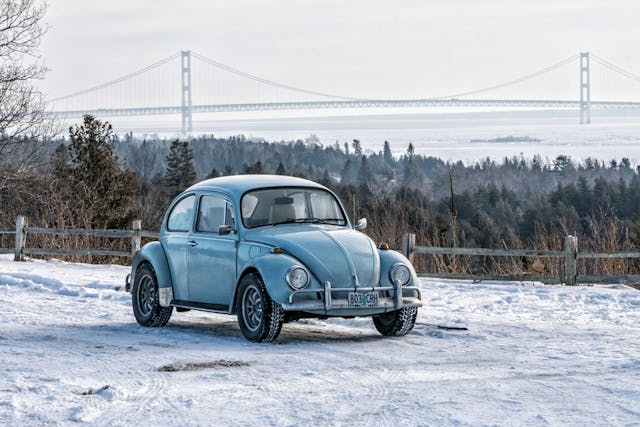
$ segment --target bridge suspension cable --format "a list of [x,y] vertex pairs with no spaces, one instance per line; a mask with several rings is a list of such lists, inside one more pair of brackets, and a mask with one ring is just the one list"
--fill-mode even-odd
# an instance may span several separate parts
[[561,67],[578,59],[579,54],[574,54],[561,61],[547,67],[521,77],[499,84],[479,89],[460,93],[428,99],[433,100],[452,99],[481,93],[499,89],[520,83],[527,81],[552,71]]
[[594,59],[595,61],[609,69],[630,79],[640,82],[640,75],[635,74],[624,69],[596,55],[597,54],[590,53],[590,57]]
[[223,70],[251,80],[271,86],[279,88],[298,92],[313,95],[320,96],[328,98],[352,101],[359,100],[366,100],[362,98],[349,97],[321,92],[297,87],[280,83],[247,73],[237,69],[218,62],[192,51],[191,54],[196,58],[203,62]]
[[148,66],[133,72],[107,82],[82,90],[66,95],[55,98],[49,100],[49,102],[54,102],[63,100],[86,94],[98,90],[120,83],[140,75],[153,69],[157,68],[174,59],[180,56],[180,52],[177,52],[167,57]]

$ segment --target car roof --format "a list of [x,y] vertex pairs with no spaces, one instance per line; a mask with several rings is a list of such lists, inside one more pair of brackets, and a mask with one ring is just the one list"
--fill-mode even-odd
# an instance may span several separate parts
[[205,180],[193,185],[185,191],[206,190],[216,190],[239,195],[244,193],[249,190],[260,188],[275,187],[286,187],[290,186],[299,187],[308,187],[321,188],[325,189],[325,187],[315,182],[305,179],[295,177],[279,175],[252,174],[254,175],[237,175],[227,176]]

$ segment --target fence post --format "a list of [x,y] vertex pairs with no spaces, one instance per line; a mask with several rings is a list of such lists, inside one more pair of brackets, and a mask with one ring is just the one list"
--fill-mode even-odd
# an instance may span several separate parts
[[137,251],[139,251],[141,247],[141,220],[137,219],[133,221],[132,229],[131,244],[131,256],[133,257]]
[[565,237],[565,285],[573,286],[577,284],[577,254],[578,250],[577,237],[569,235]]
[[409,233],[404,233],[402,240],[402,252],[404,256],[408,258],[413,263],[414,253],[414,248],[416,243],[416,239],[415,234]]
[[26,233],[25,228],[27,225],[27,221],[25,217],[19,214],[16,219],[15,247],[14,261],[25,261],[24,252],[23,254],[26,241]]

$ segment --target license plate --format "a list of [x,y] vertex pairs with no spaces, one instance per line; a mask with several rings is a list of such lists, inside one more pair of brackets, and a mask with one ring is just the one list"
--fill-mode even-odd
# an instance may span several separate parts
[[348,302],[349,308],[370,307],[377,307],[379,304],[379,295],[377,291],[375,292],[352,292],[348,293]]

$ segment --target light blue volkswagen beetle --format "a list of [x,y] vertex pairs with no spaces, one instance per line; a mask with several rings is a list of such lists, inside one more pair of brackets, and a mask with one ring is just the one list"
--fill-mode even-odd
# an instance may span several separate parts
[[176,197],[164,216],[159,241],[146,244],[134,257],[128,289],[132,294],[133,311],[138,324],[151,327],[165,326],[175,306],[179,312],[190,309],[236,314],[242,334],[250,341],[260,342],[276,340],[284,322],[310,317],[314,318],[372,316],[376,329],[385,336],[404,336],[413,329],[421,301],[416,272],[407,258],[383,245],[377,248],[371,239],[359,231],[367,226],[364,218],[352,226],[340,201],[330,190],[314,182],[294,177],[262,175],[242,175],[210,179],[194,185]]

